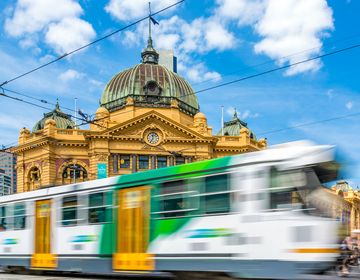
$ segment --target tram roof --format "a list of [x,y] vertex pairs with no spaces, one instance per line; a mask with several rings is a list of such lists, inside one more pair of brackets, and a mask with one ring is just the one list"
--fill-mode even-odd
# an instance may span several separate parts
[[107,188],[122,188],[132,186],[151,184],[163,178],[168,178],[172,180],[181,179],[186,179],[187,177],[198,176],[220,172],[227,168],[234,168],[262,164],[274,165],[284,168],[293,168],[317,164],[334,160],[334,146],[326,145],[314,145],[311,143],[302,141],[300,142],[292,142],[270,147],[266,150],[231,156],[208,160],[164,168],[106,178],[79,183],[50,187],[28,192],[14,194],[0,197],[0,203],[25,200],[37,197],[48,197],[65,194],[87,191],[103,190]]

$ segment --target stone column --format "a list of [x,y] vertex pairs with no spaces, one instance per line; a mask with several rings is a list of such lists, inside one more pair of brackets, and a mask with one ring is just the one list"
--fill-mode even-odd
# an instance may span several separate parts
[[156,169],[156,155],[151,155],[150,158],[151,163],[151,167],[149,168],[153,169]]
[[169,166],[174,166],[174,158],[175,157],[171,156],[169,158]]
[[131,155],[132,161],[132,173],[136,173],[137,171],[137,156],[135,155]]

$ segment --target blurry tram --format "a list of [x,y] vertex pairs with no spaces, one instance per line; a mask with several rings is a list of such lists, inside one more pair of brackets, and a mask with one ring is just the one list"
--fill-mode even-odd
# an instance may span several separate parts
[[262,151],[159,169],[76,184],[46,188],[29,192],[0,197],[0,267],[9,270],[22,269],[66,271],[103,274],[140,273],[147,275],[158,275],[162,273],[172,273],[180,278],[191,279],[202,273],[217,275],[222,273],[234,278],[287,278],[303,272],[315,273],[328,268],[337,256],[337,222],[322,215],[314,205],[308,206],[309,198],[322,183],[336,179],[338,167],[332,146],[298,143],[278,146]]

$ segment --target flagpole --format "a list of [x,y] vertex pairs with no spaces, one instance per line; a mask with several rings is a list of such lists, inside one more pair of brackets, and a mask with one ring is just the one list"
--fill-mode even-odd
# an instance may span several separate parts
[[149,6],[149,38],[151,38],[151,2],[148,2]]

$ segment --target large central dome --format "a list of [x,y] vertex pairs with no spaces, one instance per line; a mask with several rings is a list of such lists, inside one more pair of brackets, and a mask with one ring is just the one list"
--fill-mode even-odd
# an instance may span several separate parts
[[104,107],[110,111],[114,111],[122,108],[126,105],[128,97],[132,98],[135,106],[152,107],[170,107],[176,101],[180,109],[186,113],[193,115],[199,112],[199,105],[194,91],[186,80],[164,66],[158,64],[158,54],[152,47],[151,41],[147,48],[142,53],[143,62],[131,68],[116,74],[109,82],[105,88],[100,101],[100,105]]

